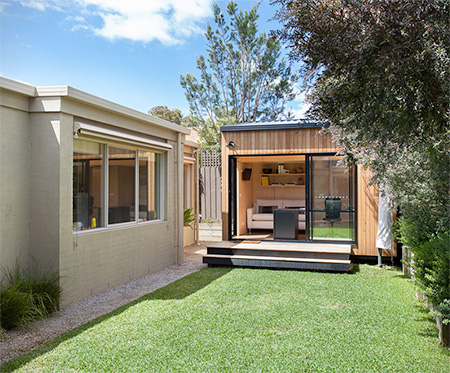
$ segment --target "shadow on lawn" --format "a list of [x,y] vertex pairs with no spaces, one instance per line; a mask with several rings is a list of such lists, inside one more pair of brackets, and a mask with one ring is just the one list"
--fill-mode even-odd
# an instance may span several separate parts
[[136,300],[131,302],[76,328],[61,335],[39,346],[33,351],[17,357],[7,362],[0,366],[0,372],[11,372],[22,367],[36,358],[52,350],[65,341],[76,336],[100,323],[125,311],[129,308],[144,301],[153,300],[172,300],[183,299],[206,287],[212,282],[225,275],[233,269],[229,267],[218,267],[216,268],[206,268],[182,278],[164,287],[147,294]]
[[416,304],[414,309],[418,310],[419,314],[414,320],[420,325],[420,329],[417,333],[421,336],[434,338],[438,338],[438,330],[434,321],[432,315],[427,307],[423,304]]

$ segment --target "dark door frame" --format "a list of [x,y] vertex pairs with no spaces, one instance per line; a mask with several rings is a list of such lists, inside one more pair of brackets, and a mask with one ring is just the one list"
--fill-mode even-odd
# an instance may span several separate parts
[[312,153],[287,153],[265,154],[252,154],[230,155],[228,157],[228,212],[228,235],[232,240],[237,234],[237,204],[238,200],[237,195],[237,159],[242,157],[281,156],[305,156],[305,201],[306,205],[305,218],[306,225],[305,236],[306,240],[295,240],[291,242],[323,243],[344,244],[357,244],[357,169],[353,166],[353,176],[354,182],[350,184],[350,188],[353,192],[354,206],[354,222],[353,226],[355,239],[352,241],[314,240],[310,236],[310,225],[312,216],[310,199],[312,188],[311,159],[318,156],[337,156],[337,152],[316,152]]

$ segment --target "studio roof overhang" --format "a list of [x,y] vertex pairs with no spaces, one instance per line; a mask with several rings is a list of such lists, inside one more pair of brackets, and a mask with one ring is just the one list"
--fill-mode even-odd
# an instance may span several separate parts
[[251,131],[278,130],[283,129],[291,129],[318,128],[327,127],[330,125],[326,122],[312,119],[298,119],[294,120],[279,120],[262,122],[252,122],[242,123],[224,126],[220,128],[221,132],[228,132]]

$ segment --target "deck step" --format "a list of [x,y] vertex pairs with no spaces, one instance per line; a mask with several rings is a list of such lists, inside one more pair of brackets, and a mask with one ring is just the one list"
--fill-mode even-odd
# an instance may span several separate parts
[[280,269],[290,269],[303,270],[316,271],[339,272],[348,272],[351,264],[345,263],[322,263],[316,262],[294,261],[267,260],[251,259],[241,259],[232,257],[228,258],[221,258],[212,256],[210,257],[204,257],[202,261],[210,266],[216,266],[214,265],[223,266],[250,267]]
[[311,252],[330,253],[351,254],[351,245],[316,244],[300,243],[295,243],[287,242],[289,243],[275,242],[257,242],[257,243],[225,241],[221,241],[207,246],[210,248],[218,248],[237,249],[256,250],[275,251]]
[[210,254],[206,254],[202,257],[207,258],[218,258],[231,259],[231,258],[235,259],[252,260],[260,260],[281,261],[304,262],[330,263],[350,264],[350,260],[323,259],[312,258],[314,259],[306,258],[281,257],[263,256],[257,256],[235,255],[226,255]]
[[231,248],[208,246],[207,254],[216,255],[231,255],[238,256],[236,255],[265,257],[275,257],[281,260],[284,258],[299,258],[314,260],[326,259],[333,260],[347,260],[351,257],[349,253],[344,253],[322,252],[318,251],[312,252],[307,251],[285,250],[281,250],[274,248],[270,250],[256,247],[252,248]]
[[289,242],[245,242],[223,241],[207,245],[207,254],[203,256],[203,263],[210,265],[241,266],[246,267],[279,268],[309,270],[314,270],[347,272],[350,267],[350,259],[351,245],[316,244]]

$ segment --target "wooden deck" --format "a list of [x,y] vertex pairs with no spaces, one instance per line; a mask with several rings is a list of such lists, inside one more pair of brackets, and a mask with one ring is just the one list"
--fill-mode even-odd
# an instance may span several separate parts
[[252,241],[237,242],[231,241],[222,241],[207,246],[207,254],[203,256],[203,262],[211,266],[216,265],[223,265],[248,267],[281,268],[345,272],[349,271],[350,259],[351,245],[324,244],[315,244],[311,243]]

